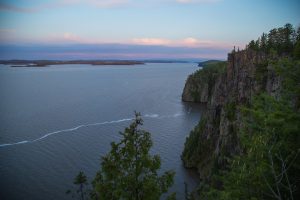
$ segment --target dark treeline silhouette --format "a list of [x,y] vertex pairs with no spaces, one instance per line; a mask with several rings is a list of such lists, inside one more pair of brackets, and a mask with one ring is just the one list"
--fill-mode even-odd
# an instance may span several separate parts
[[284,55],[288,55],[292,54],[294,57],[298,58],[300,57],[299,53],[300,47],[300,28],[299,26],[296,30],[291,24],[287,23],[285,26],[277,28],[270,30],[268,34],[264,33],[255,41],[253,39],[247,46],[246,44],[246,49],[251,49],[253,50],[265,52],[267,54]]

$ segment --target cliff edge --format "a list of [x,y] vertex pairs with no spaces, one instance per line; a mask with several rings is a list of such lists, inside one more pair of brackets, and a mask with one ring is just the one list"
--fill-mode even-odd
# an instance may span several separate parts
[[264,53],[248,49],[240,51],[229,53],[227,62],[222,62],[199,70],[188,77],[182,96],[183,101],[206,103],[206,111],[202,114],[202,118],[198,125],[196,126],[187,139],[185,144],[185,148],[182,154],[182,159],[186,167],[191,168],[197,168],[201,179],[208,179],[211,173],[214,168],[222,169],[226,166],[228,158],[241,153],[241,149],[239,143],[239,132],[242,127],[241,111],[239,107],[249,104],[253,96],[257,94],[261,91],[265,91],[269,94],[275,97],[280,95],[280,86],[281,88],[280,77],[276,74],[268,56]]
[[263,33],[256,41],[252,40],[247,46],[245,50],[239,51],[234,50],[228,54],[227,62],[212,62],[188,77],[182,96],[182,101],[206,103],[206,111],[202,114],[200,122],[191,132],[185,143],[185,147],[181,156],[185,167],[197,169],[200,175],[201,182],[192,193],[187,195],[186,199],[223,199],[295,199],[300,195],[300,191],[295,188],[300,188],[300,87],[300,26],[296,31],[291,24],[287,24],[283,27],[273,29],[267,34]]

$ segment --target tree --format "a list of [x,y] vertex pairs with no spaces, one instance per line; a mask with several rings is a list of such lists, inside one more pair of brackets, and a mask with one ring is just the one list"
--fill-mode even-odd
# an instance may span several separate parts
[[260,42],[258,40],[254,41],[255,40],[250,40],[252,41],[248,44],[248,48],[254,50],[256,50],[256,52],[259,48],[258,44],[259,45],[258,43]]
[[[278,100],[266,94],[262,94],[254,97],[250,108],[242,107],[243,115],[243,130],[240,134],[241,146],[243,149],[243,153],[234,157],[230,160],[230,168],[213,175],[211,181],[202,190],[200,194],[203,199],[220,199],[224,200],[239,199],[276,199],[280,200],[287,199],[295,199],[299,194],[298,188],[300,184],[299,180],[300,160],[299,155],[300,149],[299,145],[300,117],[300,112],[294,112],[292,105],[283,100]],[[217,181],[222,181],[222,187],[218,188],[212,185]]]
[[299,26],[296,33],[295,34],[295,45],[293,53],[294,58],[299,59],[300,59],[300,26]]
[[277,49],[276,46],[277,48],[276,44],[277,46],[277,36],[276,38],[277,34],[277,29],[274,29],[270,30],[270,31],[268,35],[268,49],[273,49],[271,48],[276,49]]
[[260,48],[263,52],[267,52],[267,34],[263,33],[260,40]]
[[295,46],[295,47],[293,51],[293,55],[295,59],[300,59],[300,41],[298,41]]
[[287,53],[288,53],[292,52],[293,48],[293,37],[295,30],[291,24],[288,23],[284,26],[283,31],[283,36],[284,42],[283,46],[284,48],[283,50]]
[[[81,170],[78,175],[75,178],[73,183],[76,185],[80,186],[79,187],[77,191],[77,192],[80,196],[80,199],[83,200],[85,199],[86,193],[84,189],[84,185],[87,185],[87,179],[85,175]],[[69,191],[68,192],[69,194]]]
[[[162,194],[167,192],[169,187],[173,184],[173,180],[175,173],[172,171],[168,171],[159,176],[157,171],[160,169],[161,163],[160,157],[157,155],[152,156],[148,153],[152,145],[150,133],[139,129],[139,126],[143,125],[143,121],[139,113],[135,113],[135,118],[131,125],[122,132],[120,132],[122,138],[119,143],[111,142],[111,151],[106,156],[102,157],[101,169],[98,171],[96,176],[93,181],[93,191],[91,195],[93,199],[118,199],[153,200],[158,200]],[[175,194],[171,194],[170,198],[175,198]]]

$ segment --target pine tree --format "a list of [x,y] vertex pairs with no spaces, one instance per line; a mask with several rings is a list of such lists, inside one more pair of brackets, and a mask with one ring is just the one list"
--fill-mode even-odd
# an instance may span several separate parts
[[84,185],[88,184],[87,183],[87,179],[85,175],[81,170],[78,175],[75,178],[73,183],[76,185],[79,185],[79,187],[77,191],[78,194],[79,192],[80,198],[82,200],[86,199],[85,198],[86,192],[85,194]]
[[[167,192],[169,187],[173,184],[173,178],[175,174],[173,171],[168,171],[159,176],[157,171],[160,169],[161,163],[160,157],[157,155],[152,156],[148,153],[152,145],[150,133],[137,128],[144,123],[139,113],[135,113],[135,120],[125,131],[120,133],[123,137],[119,143],[111,142],[111,151],[106,156],[102,157],[101,169],[98,172],[93,182],[93,191],[92,198],[97,199],[112,199],[149,200],[158,200],[162,194]],[[170,197],[174,199],[174,193]]]
[[261,37],[260,44],[260,48],[263,52],[267,52],[267,34],[263,33]]

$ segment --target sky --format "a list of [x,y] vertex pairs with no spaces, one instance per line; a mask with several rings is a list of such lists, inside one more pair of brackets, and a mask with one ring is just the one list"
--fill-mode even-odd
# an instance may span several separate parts
[[0,59],[179,59],[226,59],[229,51],[235,46],[241,49],[251,40],[259,37],[262,33],[285,24],[290,23],[296,27],[300,25],[300,0],[294,0],[0,0]]

